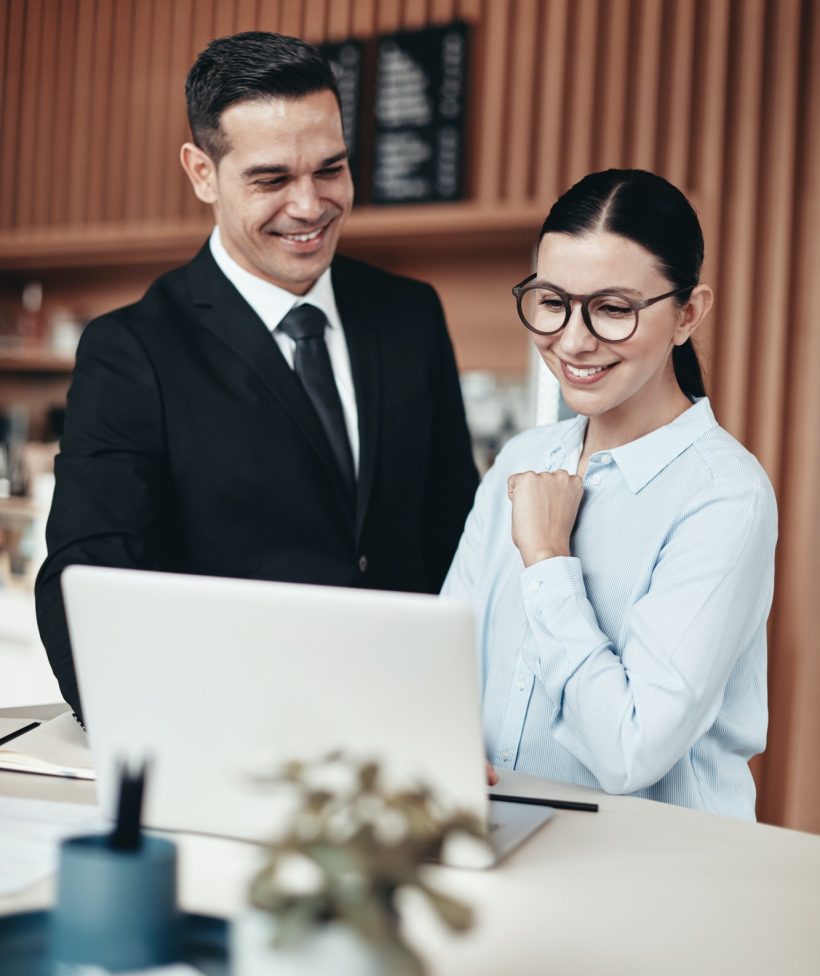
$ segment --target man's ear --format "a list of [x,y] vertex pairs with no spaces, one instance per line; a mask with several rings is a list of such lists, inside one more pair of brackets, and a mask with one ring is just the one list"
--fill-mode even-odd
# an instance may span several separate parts
[[184,143],[180,151],[180,162],[192,185],[194,191],[198,199],[207,204],[213,204],[217,203],[216,170],[216,165],[204,151],[192,143]]
[[692,335],[709,313],[713,303],[713,291],[708,285],[698,285],[693,290],[686,304],[681,311],[681,318],[676,328],[673,343],[678,346],[683,345]]

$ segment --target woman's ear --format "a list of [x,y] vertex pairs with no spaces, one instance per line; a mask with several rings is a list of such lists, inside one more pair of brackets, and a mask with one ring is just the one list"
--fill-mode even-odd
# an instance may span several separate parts
[[693,290],[686,304],[681,310],[681,315],[673,337],[673,344],[678,346],[682,345],[688,340],[708,314],[712,306],[714,297],[712,290],[708,285],[698,285]]

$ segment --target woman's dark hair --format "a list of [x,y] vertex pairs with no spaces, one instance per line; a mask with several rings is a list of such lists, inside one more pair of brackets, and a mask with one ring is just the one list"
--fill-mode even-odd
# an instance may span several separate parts
[[[684,305],[698,281],[704,254],[703,236],[696,213],[682,192],[663,178],[647,171],[611,169],[586,176],[562,195],[552,207],[541,229],[541,237],[548,232],[578,235],[595,230],[603,230],[626,238],[640,245],[656,257],[662,272],[675,287],[685,289],[676,300],[680,306]],[[684,344],[673,348],[673,365],[676,378],[683,392],[690,397],[705,396],[705,388],[699,361],[689,338]]]
[[301,97],[318,91],[329,90],[339,99],[335,78],[330,65],[316,47],[296,38],[268,32],[253,31],[241,33],[211,41],[192,66],[185,83],[186,102],[189,122],[194,141],[216,164],[230,148],[220,127],[220,114],[232,103],[282,97]]

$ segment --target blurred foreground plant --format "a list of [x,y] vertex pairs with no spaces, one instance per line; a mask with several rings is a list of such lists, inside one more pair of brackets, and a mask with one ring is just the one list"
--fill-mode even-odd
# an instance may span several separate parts
[[398,889],[415,888],[423,894],[451,930],[466,931],[473,922],[469,907],[430,886],[423,876],[425,862],[441,860],[446,843],[456,834],[467,834],[483,845],[486,841],[483,825],[469,813],[447,813],[427,788],[391,790],[385,786],[378,763],[357,763],[337,753],[311,763],[291,762],[269,780],[294,792],[294,809],[286,832],[266,846],[266,863],[251,882],[250,903],[275,917],[275,944],[283,947],[296,944],[327,923],[336,922],[348,927],[383,956],[392,973],[422,974],[422,962],[402,938],[395,897]]

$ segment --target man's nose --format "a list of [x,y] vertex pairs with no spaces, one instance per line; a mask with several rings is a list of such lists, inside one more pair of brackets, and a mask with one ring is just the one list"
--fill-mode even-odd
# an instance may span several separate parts
[[560,335],[560,346],[563,352],[569,355],[590,351],[596,348],[598,341],[594,335],[588,329],[582,315],[581,302],[572,302],[570,317]]
[[306,221],[318,219],[322,212],[322,206],[320,198],[312,179],[306,176],[306,178],[294,181],[291,185],[288,203],[288,212],[290,216]]

